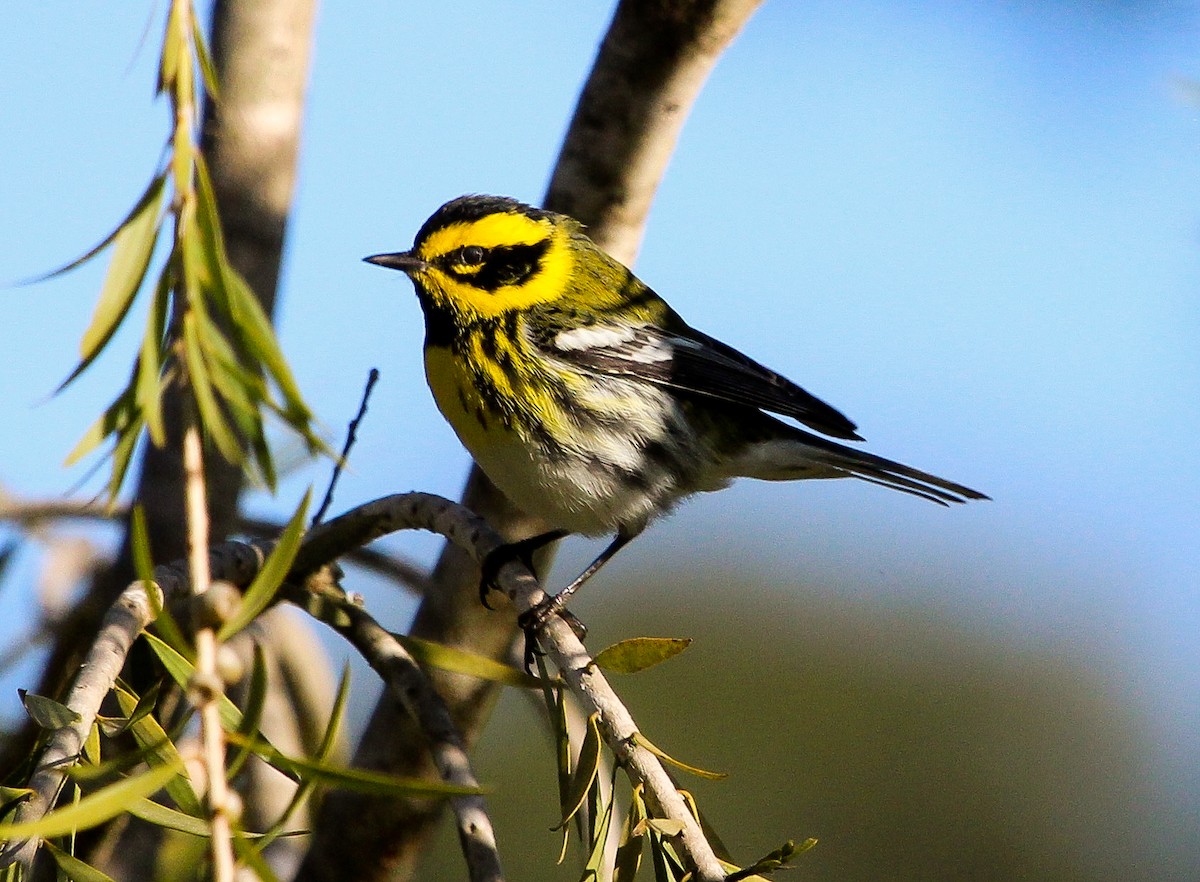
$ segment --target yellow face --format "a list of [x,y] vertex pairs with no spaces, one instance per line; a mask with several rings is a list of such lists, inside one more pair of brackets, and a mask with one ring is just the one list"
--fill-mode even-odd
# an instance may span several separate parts
[[420,262],[405,270],[436,306],[452,311],[463,320],[484,319],[561,298],[575,266],[570,243],[571,230],[565,217],[535,210],[523,211],[504,202],[491,212],[460,212],[460,219],[447,210],[456,204],[449,203],[425,225],[410,256]]

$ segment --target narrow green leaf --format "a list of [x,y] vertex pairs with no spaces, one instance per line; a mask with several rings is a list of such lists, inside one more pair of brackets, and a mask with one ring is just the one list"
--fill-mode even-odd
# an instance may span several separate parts
[[[267,696],[268,678],[265,652],[261,644],[256,641],[253,646],[254,657],[249,688],[243,711],[242,721],[237,732],[249,740],[258,733]],[[234,756],[227,769],[227,778],[232,780],[241,769],[253,752],[247,747],[242,747]]]
[[586,731],[580,749],[576,767],[567,793],[563,818],[555,829],[566,825],[582,806],[597,775],[599,767],[602,742],[598,726],[598,714],[593,714],[588,718]]
[[[538,688],[542,685],[540,679],[518,669],[486,657],[441,644],[401,634],[394,634],[398,642],[421,664],[494,682],[521,688]],[[551,681],[551,687],[555,689],[558,685]]]
[[666,753],[656,746],[640,732],[635,732],[634,741],[652,753],[660,759],[678,768],[705,779],[710,780],[721,780],[728,777],[727,773],[714,772],[695,767],[678,760]]
[[[163,664],[165,670],[180,687],[186,690],[195,672],[195,666],[160,638],[148,632],[143,632],[143,636]],[[236,731],[243,720],[241,712],[227,695],[222,693],[217,699],[219,716],[223,728],[230,732]]]
[[[176,746],[155,717],[147,715],[131,720],[129,728],[140,748],[145,761],[152,766],[165,766],[183,769],[183,763]],[[183,811],[199,816],[202,811],[202,804],[185,770],[179,776],[168,781],[165,788],[172,799]],[[138,700],[131,691],[117,686],[115,692],[122,711],[134,716],[139,705],[143,704],[143,700]]]
[[140,410],[135,409],[131,415],[130,423],[120,428],[120,432],[111,455],[111,471],[109,480],[107,484],[107,492],[110,501],[116,499],[129,469],[136,446],[141,434],[143,423]]
[[344,721],[350,690],[351,672],[348,660],[344,665],[326,729],[321,742],[315,754],[315,759],[319,762],[324,763],[332,756],[337,746],[339,734]]
[[299,506],[286,526],[278,541],[251,584],[243,594],[241,602],[231,617],[222,625],[217,636],[219,641],[228,640],[255,619],[274,599],[293,563],[304,533],[305,517],[311,497],[310,487]]
[[129,212],[113,230],[98,243],[81,256],[49,272],[21,282],[20,284],[35,284],[53,279],[69,272],[88,262],[113,243],[120,233],[143,208],[146,202],[155,196],[155,187],[161,187],[165,178],[162,173],[158,173]]
[[665,837],[673,837],[682,832],[684,825],[682,821],[675,819],[647,818],[646,822],[649,827]]
[[118,232],[114,240],[114,251],[100,296],[91,321],[82,338],[80,346],[80,362],[67,379],[58,387],[60,392],[87,368],[111,338],[125,317],[145,277],[158,235],[163,181],[161,175],[155,178],[139,206]]
[[337,456],[315,432],[312,426],[313,415],[305,402],[289,365],[281,350],[269,318],[247,283],[230,267],[225,281],[235,315],[235,330],[242,344],[254,359],[261,364],[283,398],[283,407],[278,409],[281,419],[303,438],[310,452],[320,452],[332,456]]
[[130,520],[130,541],[136,576],[147,588],[147,595],[155,615],[153,626],[167,643],[178,653],[189,659],[194,658],[194,652],[174,617],[162,602],[162,596],[153,580],[153,567],[146,519],[143,507],[139,504],[134,504]]
[[94,722],[83,744],[83,754],[87,761],[93,764],[99,764],[101,760],[100,729],[97,723]]
[[645,839],[641,827],[646,816],[645,805],[641,795],[642,785],[638,784],[634,789],[631,796],[629,809],[614,858],[613,882],[634,882],[639,868]]
[[206,820],[163,805],[147,798],[143,798],[132,802],[128,808],[130,814],[156,826],[207,839],[211,832],[209,824]]
[[245,458],[241,446],[233,433],[215,396],[204,353],[204,344],[198,324],[199,320],[195,311],[190,311],[183,318],[183,333],[190,389],[197,407],[204,432],[210,438],[226,460],[231,463],[239,463]]
[[606,851],[606,846],[613,813],[615,800],[610,798],[607,805],[601,810],[599,822],[594,827],[589,854],[581,878],[581,882],[597,882],[600,878],[600,874]]
[[237,339],[238,316],[228,285],[228,264],[217,202],[204,154],[197,154],[195,168],[196,198],[195,209],[196,227],[195,231],[208,276],[205,292],[210,301],[214,314],[229,320],[230,328]]
[[763,857],[743,870],[729,864],[729,869],[734,871],[726,878],[731,882],[744,882],[744,880],[760,880],[779,869],[784,867],[797,857],[815,846],[818,841],[814,838],[809,838],[798,846],[793,840],[789,840],[782,846]]
[[164,36],[162,53],[160,58],[159,71],[158,91],[161,92],[173,89],[179,68],[186,58],[186,44],[181,41],[180,29],[177,24],[178,12],[175,4],[170,4],[169,9],[169,14]]
[[112,878],[97,869],[47,841],[43,843],[43,846],[51,856],[58,867],[72,882],[115,882]]
[[605,648],[595,656],[594,661],[601,668],[611,673],[624,674],[633,674],[657,665],[681,653],[689,647],[692,642],[692,638],[667,638],[639,637],[624,640]]
[[112,402],[101,416],[89,428],[67,457],[64,463],[65,467],[73,465],[101,444],[110,434],[123,429],[135,419],[135,411],[134,398],[131,390],[127,388]]
[[206,92],[218,104],[220,99],[218,79],[215,68],[200,24],[197,16],[194,4],[189,4],[188,8],[190,20],[191,39],[197,61],[201,70]]
[[285,755],[261,739],[246,739],[234,732],[230,732],[227,739],[234,744],[250,744],[254,752],[279,771],[302,780],[312,780],[323,785],[342,788],[361,793],[393,797],[419,797],[440,798],[452,796],[478,794],[482,792],[479,788],[467,787],[422,779],[408,778],[370,771],[344,767],[336,767],[306,759]]
[[[348,660],[344,665],[329,720],[320,744],[314,755],[314,761],[325,766],[337,747],[338,737],[344,718],[350,690],[351,674]],[[255,844],[255,849],[261,853],[269,845],[284,833],[285,827],[295,812],[311,794],[316,785],[314,781],[304,781],[299,784],[288,805],[278,818]]]
[[67,727],[80,721],[82,717],[78,713],[60,702],[43,696],[28,692],[23,689],[18,689],[18,693],[28,715],[39,727],[49,730],[55,730]]
[[252,875],[261,882],[279,882],[278,878],[262,855],[261,851],[255,848],[247,834],[235,831],[233,842],[234,849],[241,863],[250,870]]
[[124,779],[87,796],[75,803],[53,811],[38,819],[17,824],[0,823],[0,839],[49,838],[96,826],[126,811],[133,802],[142,797],[147,797],[161,789],[169,779],[180,772],[180,767],[161,766]]
[[654,870],[655,882],[674,882],[668,866],[664,840],[658,833],[649,833],[649,850],[652,866]]
[[173,272],[169,263],[160,275],[151,304],[136,366],[134,384],[134,399],[143,412],[151,440],[158,448],[167,443],[162,411],[164,342],[167,309],[169,305],[171,288],[174,283]]

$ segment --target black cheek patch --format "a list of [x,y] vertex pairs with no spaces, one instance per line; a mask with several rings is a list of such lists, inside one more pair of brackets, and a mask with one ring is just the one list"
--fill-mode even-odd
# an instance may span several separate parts
[[482,267],[470,275],[470,283],[476,287],[488,291],[494,291],[502,287],[521,285],[537,272],[550,245],[550,240],[546,239],[535,243],[506,246],[498,246],[488,250]]

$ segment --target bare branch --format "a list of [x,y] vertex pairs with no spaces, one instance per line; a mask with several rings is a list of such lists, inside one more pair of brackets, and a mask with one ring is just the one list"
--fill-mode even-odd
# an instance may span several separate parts
[[[33,794],[15,810],[14,821],[20,823],[38,819],[52,808],[65,780],[67,768],[75,762],[93,725],[100,705],[118,676],[133,642],[154,616],[143,584],[135,583],[124,591],[110,609],[75,681],[64,703],[78,714],[77,722],[54,731],[28,783]],[[36,838],[20,842],[10,842],[0,854],[0,867],[17,861],[29,871],[40,843]]]
[[[11,523],[30,531],[38,530],[48,523],[63,520],[74,520],[122,523],[128,517],[128,509],[122,506],[110,507],[98,501],[62,499],[31,499],[18,497],[5,492],[0,486],[0,521]],[[419,565],[401,555],[381,551],[367,547],[359,547],[346,552],[342,561],[359,566],[368,571],[392,580],[421,596],[428,590],[430,579],[429,573]],[[285,525],[279,522],[240,515],[231,531],[256,539],[269,540],[279,535]]]
[[[320,593],[324,602],[333,604],[338,616],[322,618],[346,638],[363,656],[383,680],[389,692],[421,725],[428,739],[430,753],[443,781],[475,788],[480,785],[473,773],[466,749],[444,703],[421,668],[392,634],[385,629],[365,610],[336,593],[324,591]],[[504,878],[494,832],[482,795],[453,797],[450,802],[458,823],[458,833],[472,882],[499,882]],[[310,579],[308,590],[320,590]]]

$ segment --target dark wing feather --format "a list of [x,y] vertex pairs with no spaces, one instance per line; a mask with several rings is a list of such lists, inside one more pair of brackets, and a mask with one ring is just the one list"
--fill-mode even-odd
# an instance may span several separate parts
[[669,388],[791,417],[826,435],[847,440],[861,440],[855,425],[844,415],[784,377],[763,366],[733,348],[686,325],[669,331],[653,325],[595,325],[562,332],[542,344],[551,354],[583,368],[606,374],[632,376]]

